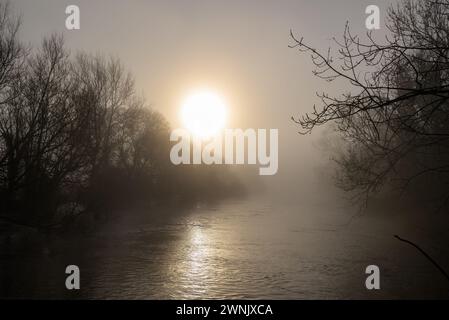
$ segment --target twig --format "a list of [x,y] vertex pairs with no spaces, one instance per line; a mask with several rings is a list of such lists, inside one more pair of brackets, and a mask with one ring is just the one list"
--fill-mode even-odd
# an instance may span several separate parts
[[447,272],[431,257],[422,249],[416,244],[408,240],[402,238],[397,235],[393,236],[400,241],[404,242],[414,247],[422,253],[438,270],[443,274],[447,281],[448,280],[449,282],[449,276]]

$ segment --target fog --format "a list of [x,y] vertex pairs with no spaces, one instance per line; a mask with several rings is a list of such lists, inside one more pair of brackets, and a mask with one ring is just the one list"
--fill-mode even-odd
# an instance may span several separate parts
[[200,88],[210,88],[223,96],[229,108],[228,128],[279,128],[280,161],[278,174],[274,177],[263,178],[266,187],[277,185],[273,189],[300,194],[293,189],[304,191],[315,188],[316,169],[327,164],[328,156],[316,149],[320,139],[320,132],[300,137],[298,128],[290,118],[312,110],[313,105],[320,102],[314,93],[323,91],[338,92],[342,86],[327,83],[312,76],[313,65],[308,57],[287,46],[291,44],[290,29],[298,36],[302,36],[318,48],[325,49],[332,44],[332,36],[339,37],[343,32],[346,21],[350,21],[354,33],[364,34],[365,9],[370,1],[341,1],[337,2],[321,1],[285,1],[278,3],[271,1],[182,1],[159,2],[155,1],[73,1],[69,3],[79,5],[81,13],[81,30],[69,31],[64,28],[66,1],[42,1],[34,2],[17,0],[13,5],[23,16],[23,26],[21,33],[27,41],[39,44],[42,36],[55,32],[63,34],[67,44],[73,51],[84,50],[88,52],[110,54],[120,58],[136,79],[136,85],[152,106],[166,117],[173,128],[180,127],[179,112],[182,101],[191,91]]
[[[77,0],[69,1],[47,0],[13,0],[13,9],[22,16],[21,39],[32,46],[39,46],[43,36],[55,33],[63,35],[67,47],[73,53],[80,51],[119,58],[134,77],[137,91],[157,111],[165,117],[172,129],[181,127],[180,108],[184,99],[195,90],[205,88],[221,94],[228,108],[227,128],[279,129],[279,166],[276,176],[259,176],[258,165],[231,166],[231,171],[248,190],[247,199],[217,201],[210,207],[202,204],[166,224],[154,226],[140,217],[122,217],[118,226],[141,224],[135,233],[127,234],[115,224],[98,232],[99,242],[81,242],[83,248],[94,248],[98,255],[71,253],[72,259],[81,259],[88,283],[82,297],[93,298],[400,298],[443,297],[447,292],[441,282],[430,289],[425,284],[441,276],[417,252],[392,237],[397,233],[417,240],[445,262],[447,250],[436,245],[444,235],[445,228],[427,220],[413,204],[398,204],[392,199],[371,202],[368,208],[350,202],[346,193],[335,186],[336,167],[329,145],[340,141],[337,132],[329,125],[317,128],[310,134],[302,135],[291,117],[298,117],[320,105],[316,92],[339,95],[351,87],[343,81],[327,82],[313,75],[314,66],[309,55],[289,47],[293,42],[290,32],[322,51],[333,45],[332,37],[340,38],[348,20],[353,34],[365,35],[365,8],[373,2],[365,0],[206,1],[186,0],[161,1]],[[377,263],[385,274],[385,291],[372,294],[365,289],[365,266]],[[77,297],[57,288],[58,278],[50,284],[47,293],[35,288],[46,281],[42,275],[31,286],[30,297]],[[81,17],[81,30],[66,30],[66,5],[79,5]],[[29,272],[29,267],[21,267],[20,258],[14,258],[4,273],[4,279],[18,264],[21,274]],[[0,296],[24,296],[9,283],[0,292]],[[134,281],[142,273],[154,283],[151,288]],[[54,272],[67,261],[59,257],[49,265]],[[378,1],[383,18],[392,1]],[[131,247],[137,259],[125,255]],[[382,38],[386,30],[382,27],[376,36]],[[56,243],[50,252],[63,250]],[[443,215],[437,215],[434,221],[445,221]],[[33,261],[42,269],[42,258]],[[407,289],[410,278],[417,281]],[[112,290],[108,286],[108,280],[116,286]],[[127,256],[120,263],[117,256]],[[73,249],[74,244],[61,244]],[[240,271],[232,268],[235,263]]]

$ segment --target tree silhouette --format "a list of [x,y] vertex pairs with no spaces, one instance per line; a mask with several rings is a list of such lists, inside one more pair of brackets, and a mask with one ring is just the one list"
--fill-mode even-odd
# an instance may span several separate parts
[[373,32],[368,32],[365,39],[351,33],[347,24],[342,40],[335,40],[338,50],[336,59],[331,48],[323,54],[292,34],[293,43],[292,47],[311,54],[315,68],[314,75],[328,81],[341,80],[347,83],[351,89],[340,96],[332,96],[326,93],[318,94],[323,104],[311,112],[293,120],[302,128],[301,133],[309,133],[317,126],[334,122],[345,143],[344,151],[335,159],[339,165],[338,182],[341,187],[353,194],[356,199],[364,199],[388,186],[393,186],[402,190],[426,192],[439,199],[444,206],[449,200],[448,184],[449,177],[449,0],[416,1],[404,0],[398,7],[389,7],[386,24],[389,34],[381,41],[377,40]]
[[55,35],[44,38],[40,48],[25,48],[17,38],[20,20],[12,16],[8,2],[0,2],[0,221],[46,230],[51,230],[74,225],[85,215],[94,217],[93,221],[102,221],[112,215],[142,207],[148,208],[158,203],[182,203],[242,192],[238,182],[232,179],[224,168],[174,168],[169,159],[170,126],[162,115],[150,108],[143,98],[136,94],[134,80],[119,60],[98,55],[94,56],[83,52],[72,55],[65,49],[63,37]]

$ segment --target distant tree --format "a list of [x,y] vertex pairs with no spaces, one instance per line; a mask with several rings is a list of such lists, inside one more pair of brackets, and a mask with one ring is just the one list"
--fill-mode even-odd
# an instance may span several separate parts
[[354,195],[356,199],[365,199],[389,186],[410,191],[420,191],[421,196],[426,193],[438,198],[441,204],[446,205],[449,199],[449,0],[414,1],[406,0],[399,5],[389,9],[386,25],[390,33],[381,42],[376,40],[373,32],[368,32],[365,40],[351,33],[347,24],[342,41],[335,40],[339,49],[336,59],[331,49],[323,54],[292,34],[294,42],[292,47],[311,54],[316,68],[313,74],[327,81],[340,80],[347,83],[351,89],[340,96],[333,96],[326,93],[318,94],[322,103],[321,107],[314,107],[313,112],[294,119],[302,129],[302,133],[309,133],[317,126],[334,122],[345,143],[345,149],[336,159],[339,165],[338,182],[340,186]]
[[118,158],[117,147],[120,142],[120,138],[119,134],[121,125],[120,121],[123,113],[126,109],[135,105],[134,82],[130,74],[125,72],[123,65],[116,59],[106,59],[100,56],[93,56],[81,53],[76,56],[75,61],[72,65],[74,77],[79,84],[78,90],[78,98],[82,100],[84,105],[84,111],[87,112],[87,129],[90,143],[89,156],[91,175],[101,174],[101,170],[113,164]]

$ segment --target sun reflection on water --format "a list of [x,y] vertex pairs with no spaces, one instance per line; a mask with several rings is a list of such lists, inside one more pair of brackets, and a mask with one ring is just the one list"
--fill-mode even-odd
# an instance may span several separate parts
[[183,270],[183,276],[186,287],[191,293],[206,295],[207,293],[208,282],[211,275],[209,274],[210,268],[208,264],[209,256],[210,253],[208,244],[209,240],[207,234],[202,227],[196,226],[190,228],[188,235],[188,242],[185,263],[185,270]]

